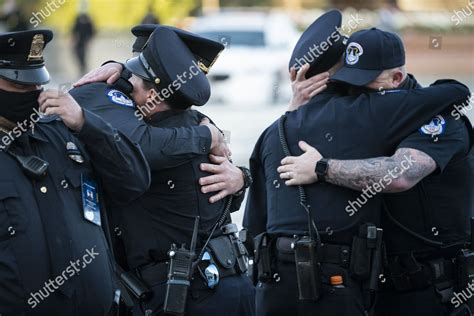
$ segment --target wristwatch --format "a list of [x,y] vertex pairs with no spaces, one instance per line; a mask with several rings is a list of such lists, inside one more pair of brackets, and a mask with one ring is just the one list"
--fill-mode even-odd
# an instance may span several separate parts
[[242,195],[246,190],[246,189],[250,187],[253,182],[253,179],[250,170],[247,168],[239,166],[238,168],[242,171],[244,181],[244,185],[243,188],[234,194],[235,197]]
[[323,158],[316,163],[315,172],[318,178],[318,181],[323,182],[325,182],[325,179],[328,171],[329,165],[329,159]]

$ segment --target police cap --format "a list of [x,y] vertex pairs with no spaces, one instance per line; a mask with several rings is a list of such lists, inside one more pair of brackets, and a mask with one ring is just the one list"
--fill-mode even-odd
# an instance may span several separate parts
[[157,92],[165,90],[173,92],[165,101],[179,107],[187,107],[193,105],[203,105],[210,99],[210,85],[206,75],[224,48],[223,44],[168,26],[157,26],[154,30],[140,55],[127,61],[126,66],[133,74],[147,81],[154,83]]
[[400,38],[394,33],[386,32],[376,28],[372,28],[355,32],[349,39],[344,56],[344,65],[331,79],[357,86],[364,86],[375,80],[384,70],[391,69],[405,65],[405,53],[403,44]]
[[297,69],[301,68],[304,64],[309,64],[310,68],[306,74],[306,79],[315,75],[326,71],[336,64],[340,59],[344,51],[347,38],[339,32],[342,21],[342,14],[337,10],[332,10],[322,15],[307,28],[301,36],[294,49],[289,64],[289,68],[295,67]]
[[29,85],[41,85],[49,82],[50,76],[45,66],[43,55],[43,51],[47,43],[51,41],[53,37],[53,33],[48,30],[33,30],[29,31],[24,31],[4,33],[0,33],[0,77],[18,84]]
[[[202,69],[209,69],[217,57],[223,49],[221,43],[207,40],[195,34],[170,26],[163,26],[175,32],[178,36],[186,45],[190,51],[194,54],[196,59],[200,61],[204,67]],[[150,36],[159,25],[157,24],[141,24],[132,28],[132,33],[137,37],[132,49],[133,53],[141,53]]]
[[141,53],[145,45],[153,31],[155,30],[158,25],[156,24],[141,24],[132,28],[131,32],[136,38],[136,39],[132,47],[132,52],[135,53]]

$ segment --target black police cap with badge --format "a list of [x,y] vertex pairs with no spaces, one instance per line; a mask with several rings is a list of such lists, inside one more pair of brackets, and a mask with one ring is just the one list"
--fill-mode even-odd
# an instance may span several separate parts
[[150,36],[153,32],[159,25],[157,24],[141,24],[132,28],[131,32],[136,38],[135,42],[133,43],[132,50],[133,53],[141,53]]
[[0,34],[0,77],[15,83],[26,85],[42,85],[49,82],[50,76],[45,66],[43,55],[43,50],[47,44],[53,39],[53,33],[48,30],[32,30],[30,31],[25,31],[6,33]]
[[142,79],[153,83],[158,93],[165,90],[171,91],[170,95],[165,101],[179,108],[185,108],[193,105],[202,106],[210,99],[210,85],[206,75],[224,48],[222,44],[170,26],[157,26],[139,56],[126,61],[126,67],[134,74]]
[[[201,70],[206,74],[215,62],[218,56],[223,51],[223,46],[221,43],[206,39],[198,35],[170,26],[163,26],[174,31],[182,41],[186,44],[188,48],[195,56],[200,63]],[[141,24],[132,28],[132,33],[137,37],[132,48],[132,53],[141,53],[144,47],[154,30],[161,25],[155,24]]]
[[344,65],[331,79],[356,86],[364,86],[373,81],[385,70],[396,68],[405,65],[405,53],[403,44],[401,40],[396,34],[380,30],[376,28],[370,28],[372,29],[362,30],[355,33],[350,37],[348,43],[344,57]]
[[306,74],[306,79],[328,70],[336,64],[340,59],[344,52],[347,37],[343,35],[339,32],[342,22],[342,15],[340,11],[336,10],[332,10],[322,15],[307,28],[301,36],[296,45],[292,54],[289,64],[289,68],[295,67],[297,70],[305,64],[309,64],[310,67]]

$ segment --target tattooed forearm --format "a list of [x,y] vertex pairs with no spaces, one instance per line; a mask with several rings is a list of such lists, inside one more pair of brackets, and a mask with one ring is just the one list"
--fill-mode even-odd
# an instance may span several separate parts
[[387,169],[392,167],[397,163],[393,157],[377,157],[379,158],[374,158],[362,160],[329,160],[329,166],[328,173],[326,177],[326,180],[331,183],[360,191],[378,181],[385,176]]
[[362,160],[330,160],[329,165],[328,174],[326,180],[331,183],[360,191],[373,186],[381,187],[381,192],[391,193],[403,191],[412,187],[422,179],[431,173],[436,169],[436,164],[432,158],[420,151],[407,148],[400,148],[392,157],[381,157]]
[[403,178],[406,183],[412,187],[424,178],[434,172],[437,168],[437,164],[430,156],[423,152],[418,150],[407,148],[400,148],[397,152],[399,156],[403,156],[407,161],[407,157],[411,157],[414,162],[403,172]]

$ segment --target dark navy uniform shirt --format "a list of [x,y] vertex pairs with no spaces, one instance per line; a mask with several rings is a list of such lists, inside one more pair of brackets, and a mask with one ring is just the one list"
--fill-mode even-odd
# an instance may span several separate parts
[[[469,133],[473,132],[471,125],[462,119],[456,119],[448,111],[436,116],[425,125],[405,139],[399,144],[398,148],[412,148],[423,152],[430,156],[437,164],[437,171],[425,178],[413,188],[405,192],[394,194],[386,194],[384,197],[387,207],[394,219],[407,228],[426,238],[436,242],[443,242],[446,246],[456,243],[468,241],[470,236],[470,219],[473,208],[474,155],[471,149]],[[411,252],[433,252],[436,248],[425,243],[407,233],[392,222],[387,214],[383,212],[384,235],[388,254],[397,254]]]
[[128,96],[104,83],[94,83],[75,88],[69,92],[81,106],[104,118],[114,126],[125,134],[129,136],[131,140],[139,144],[143,151],[146,157],[151,169],[177,166],[193,157],[209,153],[212,140],[211,134],[209,128],[205,126],[163,128],[153,127],[144,121],[139,119],[140,115],[136,114],[136,110],[134,102]]
[[[113,124],[141,146],[152,170],[152,184],[150,190],[138,200],[123,207],[114,208],[111,221],[120,231],[120,238],[125,247],[128,267],[135,268],[157,261],[163,261],[172,243],[190,245],[195,216],[201,216],[199,246],[224,210],[224,200],[210,205],[208,201],[212,193],[206,194],[201,193],[201,187],[198,182],[199,178],[210,175],[200,171],[199,163],[209,163],[208,156],[211,140],[209,129],[204,126],[198,126],[204,115],[196,111],[168,111],[157,113],[144,121],[137,118],[133,101],[120,92],[102,83],[96,83],[83,86],[70,92],[81,105]],[[232,203],[232,211],[238,210],[243,199],[243,195]],[[113,100],[108,97],[112,90],[119,94],[123,100]],[[87,97],[94,94],[94,98]]]
[[[49,162],[49,168],[45,177],[39,180],[33,180],[26,176],[19,164],[12,156],[0,151],[0,315],[5,316],[17,316],[28,310],[30,315],[106,315],[112,303],[114,292],[109,250],[101,227],[94,224],[84,218],[81,195],[81,177],[85,175],[93,177],[100,183],[104,193],[120,202],[125,203],[138,197],[148,188],[150,179],[149,169],[139,147],[130,142],[125,136],[94,114],[84,110],[85,123],[80,133],[74,134],[60,121],[50,117],[37,123],[34,129],[15,140],[9,149],[21,155],[35,155]],[[61,276],[69,279],[56,289],[51,285],[52,293],[45,289],[45,283]],[[74,273],[70,264],[78,260],[80,269]],[[68,148],[77,147],[72,160]],[[78,156],[85,158],[83,163],[76,162]],[[85,257],[89,251],[99,254]]]
[[[392,154],[394,150],[401,140],[426,121],[453,103],[462,104],[470,93],[466,87],[450,81],[440,82],[429,88],[409,91],[403,90],[363,93],[357,96],[341,96],[337,93],[329,91],[315,97],[307,104],[296,111],[288,113],[286,125],[287,136],[290,150],[293,155],[302,155],[297,142],[303,140],[317,148],[324,157],[336,159],[362,159]],[[244,226],[248,228],[253,236],[265,231],[272,233],[285,235],[302,234],[307,230],[306,213],[299,205],[298,187],[287,187],[280,178],[277,169],[284,155],[278,134],[278,122],[274,122],[262,135],[256,145],[250,161],[254,183],[250,189],[244,219]],[[313,210],[313,215],[319,230],[323,232],[323,240],[350,243],[360,223],[369,222],[379,224],[381,204],[380,194],[368,200],[352,217],[348,211],[349,201],[355,201],[362,193],[356,191],[326,183],[317,183],[305,186],[309,204]]]
[[[152,173],[152,184],[149,191],[136,201],[120,209],[119,226],[122,232],[121,236],[125,246],[129,267],[136,268],[157,261],[164,261],[172,243],[179,245],[184,243],[189,247],[191,241],[195,217],[200,216],[198,247],[202,246],[211,229],[223,212],[225,201],[223,200],[213,204],[209,203],[209,199],[214,193],[202,194],[198,180],[210,174],[200,171],[200,163],[210,163],[207,155],[200,155],[172,168],[153,168]],[[178,111],[171,110],[154,114],[147,122],[153,126],[168,127],[174,127],[197,126],[201,120],[201,114],[193,110]],[[233,210],[237,210],[242,200],[240,197],[233,205]]]

